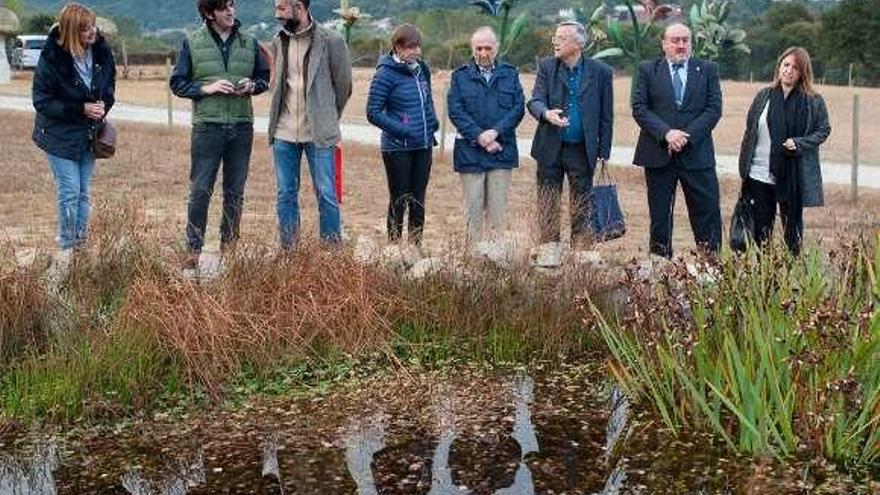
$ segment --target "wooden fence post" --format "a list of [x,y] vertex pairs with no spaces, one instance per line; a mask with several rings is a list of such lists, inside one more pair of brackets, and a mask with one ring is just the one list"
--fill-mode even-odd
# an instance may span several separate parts
[[[173,127],[173,95],[170,88],[170,84],[166,84],[167,104],[167,124],[169,128]],[[166,81],[170,80],[172,68],[171,67],[171,58],[166,56]]]
[[852,159],[851,182],[851,200],[854,204],[858,199],[858,178],[859,156],[859,122],[860,106],[859,93],[853,94],[852,127]]
[[129,65],[127,48],[126,43],[124,37],[121,41],[122,45],[123,65],[123,79],[128,79],[129,75]]

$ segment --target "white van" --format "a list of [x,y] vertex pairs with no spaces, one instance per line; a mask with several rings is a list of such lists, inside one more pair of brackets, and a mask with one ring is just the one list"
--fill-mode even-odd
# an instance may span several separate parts
[[19,69],[26,68],[34,69],[39,59],[41,51],[47,40],[47,35],[18,35],[14,42],[13,57],[13,65]]

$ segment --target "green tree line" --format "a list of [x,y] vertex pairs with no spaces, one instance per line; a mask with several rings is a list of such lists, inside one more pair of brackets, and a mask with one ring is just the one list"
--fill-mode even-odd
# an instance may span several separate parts
[[[857,85],[880,86],[880,44],[874,42],[875,33],[880,32],[880,4],[875,0],[805,1],[738,0],[732,4],[726,24],[745,31],[750,54],[722,47],[717,56],[724,78],[744,80],[770,80],[778,56],[787,46],[800,45],[808,49],[812,55],[817,80],[832,84],[848,84],[850,80]],[[437,69],[455,68],[469,59],[469,35],[477,26],[498,24],[497,20],[485,14],[467,0],[351,0],[351,4],[357,6],[374,20],[393,14],[392,23],[411,22],[424,32],[423,52],[428,64]],[[506,54],[506,60],[526,71],[534,69],[537,58],[551,54],[550,40],[555,24],[561,20],[560,8],[588,14],[604,4],[606,14],[614,14],[615,6],[624,4],[619,0],[589,0],[561,1],[520,0],[513,3],[511,16],[527,13],[527,22]],[[111,13],[114,6],[109,0],[92,1],[97,12],[114,20],[119,28],[119,37],[114,42],[119,50],[124,39],[128,54],[175,52],[183,32],[172,32],[160,35],[145,30],[158,22],[154,15],[163,10],[150,3],[151,17],[138,15],[114,16],[99,9],[104,4]],[[372,66],[380,54],[388,51],[388,32],[365,20],[356,24],[351,31],[352,60],[359,66]],[[38,0],[26,7],[21,2],[14,4],[22,18],[22,31],[43,33],[51,23],[53,14],[46,8],[59,2]],[[239,1],[239,12],[246,27],[260,22],[269,23],[270,29],[257,30],[255,34],[264,37],[271,36],[273,21],[268,4],[257,6]],[[654,29],[640,49],[644,57],[660,55],[659,29]],[[333,1],[313,6],[317,20],[333,20]],[[620,73],[629,73],[631,64],[621,56],[604,59]],[[594,53],[614,45],[607,38],[591,44],[590,50]],[[189,25],[189,29],[198,25],[197,13],[187,2]],[[697,0],[677,1],[683,12],[687,13]],[[624,34],[632,27],[621,21]]]

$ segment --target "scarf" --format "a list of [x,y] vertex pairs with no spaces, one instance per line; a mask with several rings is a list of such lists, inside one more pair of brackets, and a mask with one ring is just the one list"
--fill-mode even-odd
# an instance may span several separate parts
[[771,90],[767,120],[771,141],[770,164],[770,171],[776,181],[776,197],[779,202],[789,204],[791,209],[800,210],[801,202],[802,180],[800,171],[801,159],[795,151],[790,151],[783,147],[783,142],[790,138],[802,137],[806,133],[808,113],[808,98],[799,88],[793,89],[786,98],[781,87],[777,87]]

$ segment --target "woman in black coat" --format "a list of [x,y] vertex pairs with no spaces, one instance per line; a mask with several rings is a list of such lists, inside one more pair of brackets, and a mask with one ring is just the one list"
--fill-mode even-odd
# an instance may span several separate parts
[[779,56],[774,83],[758,92],[750,108],[741,147],[739,166],[740,175],[744,182],[743,192],[754,207],[755,230],[753,234],[755,242],[761,246],[771,239],[778,204],[784,232],[784,240],[789,250],[796,255],[800,254],[803,232],[803,207],[823,206],[822,180],[818,148],[832,132],[824,99],[813,89],[813,74],[809,53],[801,47],[790,47]]
[[115,77],[116,68],[110,48],[102,36],[97,32],[94,12],[78,3],[68,3],[61,10],[57,24],[51,29],[34,74],[32,90],[32,99],[36,114],[32,139],[46,154],[56,185],[59,224],[57,240],[63,256],[69,258],[70,250],[81,246],[85,240],[90,208],[89,192],[95,160],[92,140],[103,124],[103,119],[114,103]]

